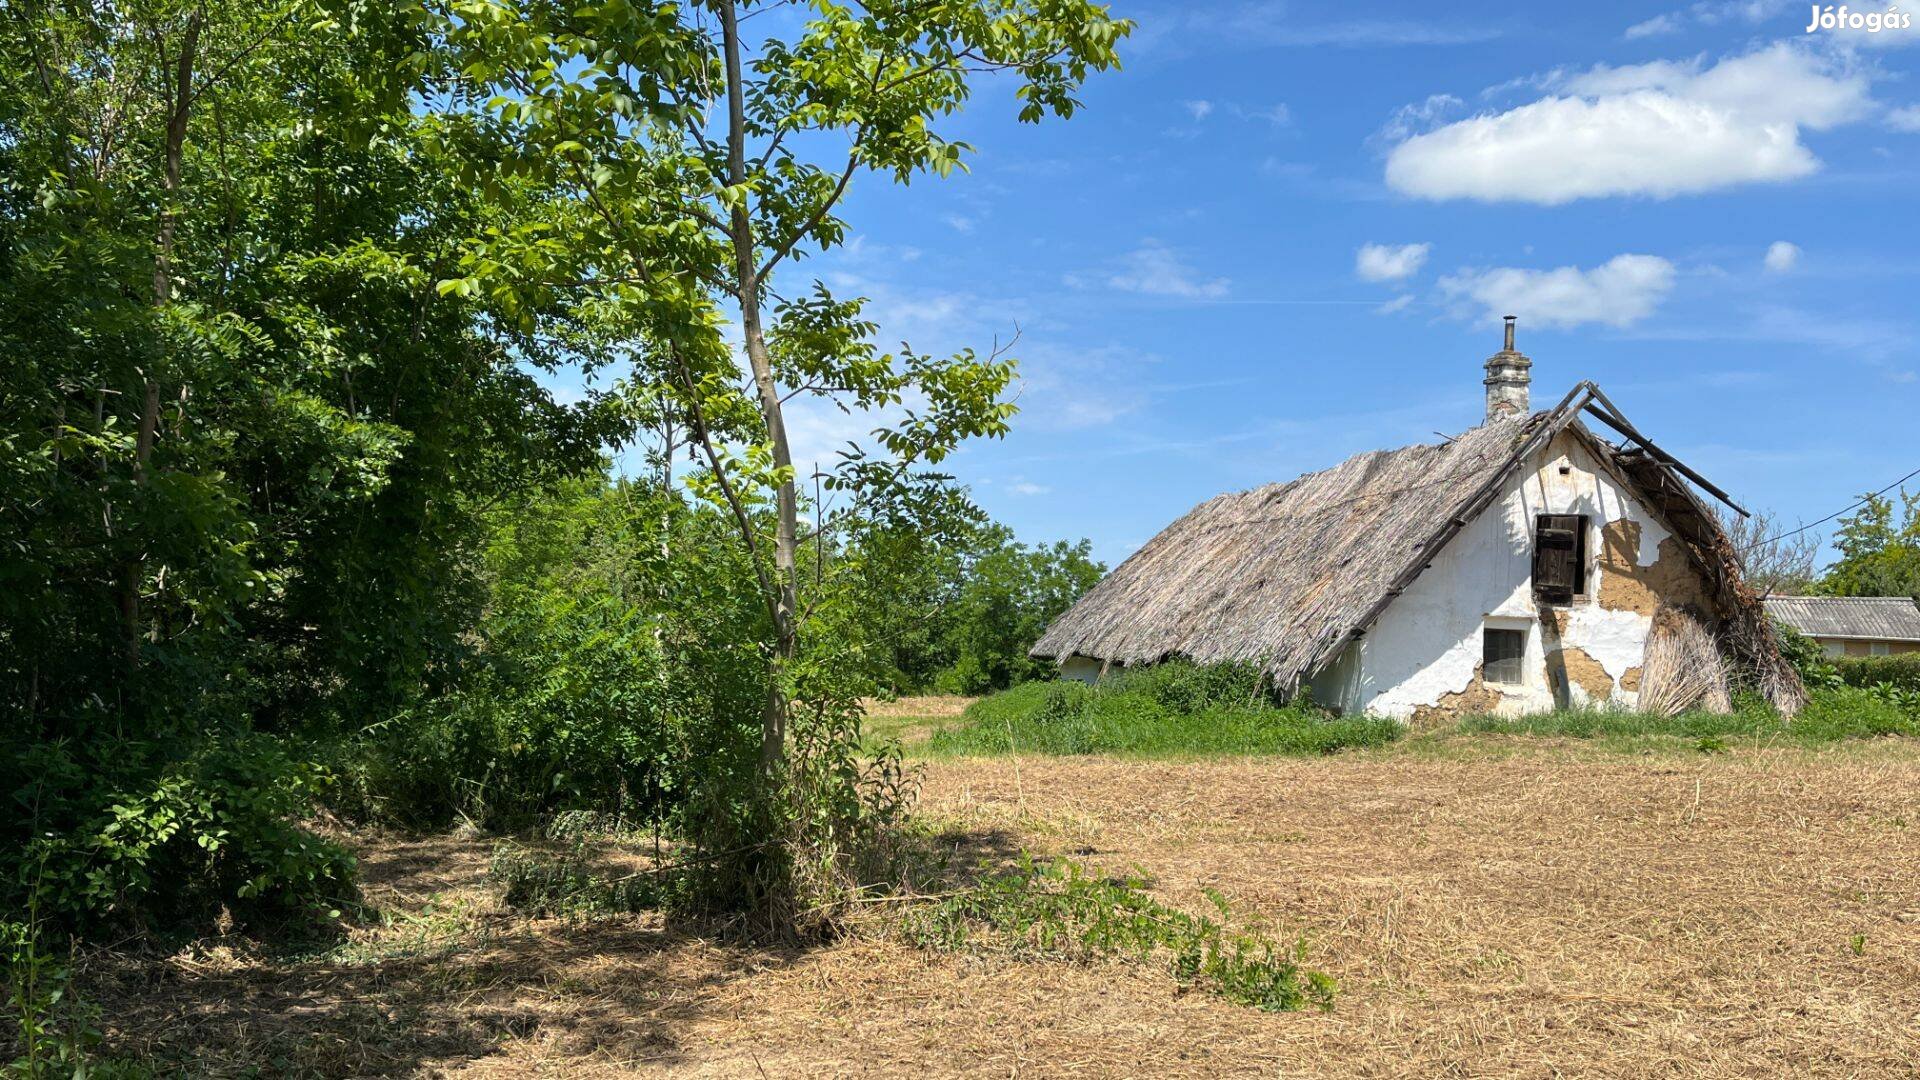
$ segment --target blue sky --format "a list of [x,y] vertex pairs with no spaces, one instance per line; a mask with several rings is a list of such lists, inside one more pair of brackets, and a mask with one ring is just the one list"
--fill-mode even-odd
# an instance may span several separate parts
[[[1427,440],[1474,425],[1482,413],[1481,361],[1498,347],[1498,315],[1514,311],[1542,407],[1582,378],[1596,380],[1643,429],[1748,505],[1811,521],[1920,465],[1920,319],[1912,301],[1920,273],[1920,86],[1912,77],[1920,30],[1806,34],[1810,5],[1706,2],[1688,6],[1227,3],[1115,3],[1139,24],[1119,71],[1094,79],[1072,121],[1017,124],[1008,85],[986,84],[946,133],[974,144],[969,174],[898,187],[871,175],[856,181],[846,213],[855,242],[798,270],[870,298],[884,338],[928,352],[987,346],[1020,330],[1021,412],[1008,439],[971,445],[949,463],[983,506],[1029,541],[1086,536],[1111,564],[1203,498],[1329,466],[1355,452]],[[864,419],[805,409],[793,421],[803,462],[869,426]],[[790,269],[781,290],[805,291]]]

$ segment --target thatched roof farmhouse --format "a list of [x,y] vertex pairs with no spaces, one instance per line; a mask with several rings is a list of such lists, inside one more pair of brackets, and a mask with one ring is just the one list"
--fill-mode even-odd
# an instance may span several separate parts
[[[1175,658],[1256,663],[1283,692],[1301,688],[1336,708],[1415,718],[1469,711],[1529,711],[1596,701],[1639,702],[1646,679],[1677,667],[1661,641],[1714,641],[1731,670],[1792,711],[1804,695],[1756,596],[1741,580],[1736,554],[1696,489],[1733,506],[1725,494],[1635,429],[1596,385],[1583,381],[1550,410],[1529,411],[1530,360],[1514,350],[1511,318],[1504,348],[1487,361],[1485,423],[1444,443],[1360,454],[1328,470],[1207,501],[1162,531],[1054,622],[1031,651],[1060,661],[1064,676],[1091,680],[1117,667]],[[1617,441],[1596,435],[1585,420],[1598,420]],[[1671,703],[1674,687],[1662,686],[1658,698]]]

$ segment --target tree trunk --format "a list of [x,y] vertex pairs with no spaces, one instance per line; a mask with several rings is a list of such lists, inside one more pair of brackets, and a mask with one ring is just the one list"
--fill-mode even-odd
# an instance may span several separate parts
[[[758,396],[775,467],[785,474],[776,491],[775,590],[772,606],[776,637],[768,696],[763,712],[761,765],[769,773],[783,765],[788,705],[781,677],[787,664],[797,655],[797,495],[779,391],[773,375],[762,322],[751,219],[743,198],[732,206],[729,231],[734,253],[743,337]],[[729,103],[728,168],[730,185],[741,185],[746,181],[744,96],[737,14],[732,0],[720,4]]]
[[[193,96],[192,79],[204,13],[200,8],[189,15],[168,91],[169,106],[165,129],[162,181],[164,196],[155,248],[152,302],[157,311],[169,307],[174,293],[172,263],[177,223],[177,199],[181,181],[184,146]],[[156,371],[143,373],[143,395],[138,424],[133,476],[139,486],[147,483],[152,451],[158,426],[161,390]],[[138,664],[140,651],[140,591],[143,578],[142,557],[135,556],[123,568],[121,607],[126,624],[129,664]]]

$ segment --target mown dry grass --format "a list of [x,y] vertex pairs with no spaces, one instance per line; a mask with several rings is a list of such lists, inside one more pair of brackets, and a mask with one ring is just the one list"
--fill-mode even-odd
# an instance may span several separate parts
[[143,962],[97,958],[87,971],[118,1049],[153,1052],[200,1075],[238,1074],[246,1061],[269,1073],[772,1076],[831,1075],[1912,1076],[1920,1059],[1920,750],[1895,740],[1830,750],[1740,748],[1723,755],[1621,755],[1537,740],[1497,739],[1497,753],[1383,751],[1316,759],[1157,761],[1045,758],[938,761],[929,766],[922,808],[948,829],[959,860],[1003,860],[1019,846],[1147,871],[1164,899],[1199,910],[1206,886],[1308,946],[1308,962],[1341,980],[1334,1012],[1269,1015],[1175,988],[1158,967],[1031,962],[998,955],[918,953],[876,930],[808,951],[768,950],[669,930],[646,918],[528,922],[501,914],[483,882],[486,845],[469,840],[365,841],[372,899],[406,918],[306,960],[267,960],[213,945]]

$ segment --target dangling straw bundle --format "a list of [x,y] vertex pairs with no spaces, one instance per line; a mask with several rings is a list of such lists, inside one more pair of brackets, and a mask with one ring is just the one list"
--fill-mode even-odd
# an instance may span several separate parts
[[1645,646],[1638,703],[1640,711],[1670,717],[1694,707],[1719,714],[1732,711],[1726,667],[1712,634],[1692,616],[1664,607],[1655,614],[1653,627]]

